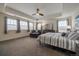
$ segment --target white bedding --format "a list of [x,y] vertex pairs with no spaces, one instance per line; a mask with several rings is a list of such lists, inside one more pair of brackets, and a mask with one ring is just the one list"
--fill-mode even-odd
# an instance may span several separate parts
[[74,35],[69,38],[70,37],[67,37],[61,36],[61,33],[45,33],[47,34],[43,34],[38,37],[38,40],[42,43],[48,44],[51,45],[62,48],[73,51],[75,52],[76,44],[75,39],[78,37],[74,37],[78,35],[76,34]]

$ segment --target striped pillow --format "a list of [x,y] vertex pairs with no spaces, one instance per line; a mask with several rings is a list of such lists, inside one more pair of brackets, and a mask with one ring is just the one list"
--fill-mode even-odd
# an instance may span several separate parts
[[75,32],[70,32],[68,36],[69,37],[73,36],[73,35],[77,33]]

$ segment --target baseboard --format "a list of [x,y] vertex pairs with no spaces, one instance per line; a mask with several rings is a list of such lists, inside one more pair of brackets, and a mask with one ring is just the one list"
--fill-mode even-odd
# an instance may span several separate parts
[[9,39],[1,41],[0,42],[9,41],[13,40],[18,39],[29,37],[31,36],[23,36],[21,37],[20,37]]

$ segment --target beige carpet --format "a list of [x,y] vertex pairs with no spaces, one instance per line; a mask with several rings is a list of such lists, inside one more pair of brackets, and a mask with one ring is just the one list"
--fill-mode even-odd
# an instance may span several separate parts
[[27,38],[15,39],[17,40],[12,40],[1,42],[0,43],[0,55],[5,56],[12,56],[10,55],[15,56],[64,56],[65,54],[63,52],[55,50],[56,49],[53,49],[45,47],[41,47],[38,42],[35,38],[25,37]]

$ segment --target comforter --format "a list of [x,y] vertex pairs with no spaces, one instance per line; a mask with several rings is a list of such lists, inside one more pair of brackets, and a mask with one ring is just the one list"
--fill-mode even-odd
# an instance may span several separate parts
[[38,40],[42,43],[51,45],[62,48],[75,52],[76,50],[75,51],[76,47],[76,40],[74,40],[64,36],[61,36],[61,33],[45,33],[47,34],[43,34],[38,37]]

